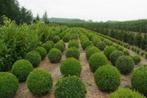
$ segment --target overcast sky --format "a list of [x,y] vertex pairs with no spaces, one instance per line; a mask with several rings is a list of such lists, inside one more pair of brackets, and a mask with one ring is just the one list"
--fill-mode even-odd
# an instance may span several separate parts
[[46,10],[47,12],[49,17],[53,17],[68,18],[77,18],[89,20],[90,19],[95,21],[99,21],[116,20],[127,20],[140,19],[147,18],[147,0],[18,0],[20,6],[23,6],[31,10],[34,16],[36,16],[37,12],[41,17]]

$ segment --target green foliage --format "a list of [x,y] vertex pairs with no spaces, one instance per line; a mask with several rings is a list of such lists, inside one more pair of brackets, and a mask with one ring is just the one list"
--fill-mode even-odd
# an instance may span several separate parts
[[79,59],[80,53],[79,49],[78,49],[74,47],[70,47],[72,48],[68,48],[66,52],[66,57],[73,57],[77,59]]
[[22,59],[17,61],[13,64],[11,72],[17,77],[20,82],[24,82],[29,74],[33,69],[33,66],[32,65],[29,61]]
[[15,94],[18,88],[18,81],[16,77],[12,74],[7,72],[0,72],[0,97],[3,98],[13,98],[13,97]]
[[131,83],[133,88],[146,96],[147,96],[147,65],[145,65],[135,70],[132,75],[131,79]]
[[122,74],[128,74],[132,72],[135,64],[133,60],[130,56],[120,56],[117,60],[115,66],[116,64],[116,66],[120,71]]
[[124,54],[122,51],[117,50],[113,51],[110,55],[110,59],[113,65],[115,65],[116,60],[121,56],[125,55]]
[[61,40],[55,44],[54,47],[55,48],[59,49],[62,53],[63,52],[65,48],[64,42]]
[[47,51],[48,52],[49,52],[51,48],[55,47],[54,46],[54,42],[52,41],[48,41],[46,42],[41,46],[44,47]]
[[68,76],[70,77],[66,77],[59,80],[55,86],[55,98],[85,98],[86,94],[87,93],[86,88],[84,84],[78,77],[74,76]]
[[39,69],[34,69],[29,75],[27,79],[27,86],[30,91],[35,95],[38,96],[42,96],[48,93],[49,91],[50,90],[51,90],[53,84],[51,75],[47,70]]
[[85,49],[89,46],[93,46],[92,42],[88,40],[87,41],[83,41],[81,44],[83,49]]
[[70,42],[69,40],[68,48],[74,47],[79,48],[79,44],[78,40],[71,40]]
[[104,54],[106,55],[108,59],[110,59],[110,55],[113,51],[117,50],[115,47],[111,46],[107,46],[104,50]]
[[81,71],[82,67],[82,66],[79,61],[74,58],[69,58],[67,59],[61,64],[60,69],[61,73],[65,76],[73,75],[80,76]]
[[106,65],[99,67],[94,74],[95,81],[99,89],[103,91],[110,92],[114,91],[119,87],[120,83],[120,74],[118,70],[116,69],[118,68],[116,68],[111,65]]
[[49,60],[53,63],[59,63],[61,59],[62,55],[61,51],[59,49],[53,48],[52,48],[48,54],[48,56]]
[[106,57],[103,53],[96,53],[92,55],[89,59],[90,60],[88,60],[91,71],[94,72],[101,66],[108,64],[108,61]]
[[44,59],[45,55],[46,57],[47,51],[45,48],[41,47],[37,47],[35,50],[39,53],[42,59]]
[[56,43],[59,41],[60,41],[60,37],[59,36],[55,36],[54,38],[53,36],[53,42]]
[[101,41],[97,43],[96,44],[95,46],[101,50],[104,50],[106,46],[106,44],[102,41]]
[[133,59],[136,65],[140,63],[141,59],[140,56],[136,55],[131,57],[133,58]]
[[36,51],[30,51],[32,52],[28,52],[25,58],[27,60],[31,62],[34,67],[36,67],[40,64],[41,60],[41,58],[40,54]]
[[93,46],[91,48],[91,46],[87,48],[86,49],[86,55],[88,60],[93,54],[94,54],[98,52],[100,52],[100,51],[97,47]]
[[118,90],[111,94],[109,98],[146,98],[139,93],[135,91],[130,90],[132,89],[126,88],[119,88]]

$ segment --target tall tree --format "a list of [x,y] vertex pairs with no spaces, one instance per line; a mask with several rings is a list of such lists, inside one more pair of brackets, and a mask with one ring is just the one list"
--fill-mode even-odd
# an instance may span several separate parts
[[49,21],[48,17],[47,12],[45,12],[42,18],[45,23],[49,23]]

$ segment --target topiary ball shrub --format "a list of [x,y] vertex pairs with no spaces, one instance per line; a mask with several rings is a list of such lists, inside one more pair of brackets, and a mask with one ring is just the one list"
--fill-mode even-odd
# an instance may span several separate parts
[[44,47],[47,51],[48,53],[50,50],[51,49],[54,47],[54,42],[52,41],[48,41],[41,46]]
[[79,48],[79,44],[78,40],[71,40],[70,42],[69,40],[68,48],[75,47],[75,48]]
[[103,41],[99,41],[101,42],[97,42],[95,46],[101,50],[103,51],[105,49],[106,45]]
[[29,74],[33,69],[33,67],[31,63],[27,60],[22,59],[17,61],[13,64],[11,72],[17,77],[20,82],[24,82]]
[[89,46],[93,46],[93,43],[90,41],[88,40],[81,43],[83,49],[85,49]]
[[72,48],[68,48],[66,52],[66,57],[68,58],[69,57],[73,57],[77,59],[79,59],[80,53],[79,49],[78,49],[74,47],[70,47]]
[[131,83],[133,88],[146,96],[147,96],[147,65],[145,65],[135,70],[132,75],[131,79]]
[[48,54],[48,57],[51,63],[59,63],[61,59],[62,55],[61,51],[59,49],[53,48],[52,48]]
[[54,36],[53,39],[54,44],[55,43],[59,41],[60,39],[60,37],[58,36]]
[[70,77],[66,77],[59,80],[55,86],[55,98],[85,98],[86,94],[87,93],[86,88],[84,84],[78,77],[74,76],[68,76]]
[[42,96],[48,93],[51,89],[53,84],[51,75],[48,71],[41,69],[34,69],[29,75],[27,79],[27,86],[30,91],[36,96]]
[[106,92],[110,92],[114,91],[119,87],[120,83],[120,74],[118,70],[116,69],[118,68],[116,68],[111,65],[106,65],[99,67],[94,74],[95,81],[99,89]]
[[104,54],[106,55],[109,60],[110,58],[110,54],[116,50],[117,50],[115,47],[111,46],[107,46],[104,50]]
[[41,58],[40,54],[36,51],[32,51],[28,53],[27,52],[25,59],[31,62],[34,67],[37,67],[41,61]]
[[90,68],[92,72],[95,72],[97,69],[98,68],[101,66],[105,65],[109,63],[106,57],[103,53],[96,53],[94,54],[90,57],[88,61],[89,63]]
[[98,52],[99,54],[100,51],[97,47],[94,46],[86,48],[86,55],[87,59],[91,58],[89,57],[96,53]]
[[59,49],[62,53],[63,52],[65,47],[64,42],[61,40],[55,44],[54,47],[55,48]]
[[44,59],[45,55],[46,57],[47,51],[45,48],[41,47],[37,47],[35,50],[40,54],[42,59]]
[[60,69],[61,73],[65,76],[73,75],[80,76],[81,71],[82,67],[82,66],[78,60],[74,58],[69,58],[67,59],[61,64]]
[[13,98],[14,94],[15,95],[18,88],[18,81],[16,77],[12,74],[7,72],[0,72],[0,97],[3,98]]
[[119,88],[118,90],[111,94],[109,98],[146,98],[144,96],[139,93],[135,91],[130,90],[132,89],[126,88]]
[[131,73],[133,69],[135,64],[133,60],[130,56],[120,56],[117,60],[115,66],[116,64],[116,66],[122,74],[127,74]]
[[113,65],[115,65],[116,60],[121,56],[125,55],[124,54],[122,51],[117,50],[113,51],[110,55],[110,59]]
[[141,59],[138,55],[134,55],[136,56],[132,56],[133,60],[134,60],[135,64],[136,65],[140,63]]

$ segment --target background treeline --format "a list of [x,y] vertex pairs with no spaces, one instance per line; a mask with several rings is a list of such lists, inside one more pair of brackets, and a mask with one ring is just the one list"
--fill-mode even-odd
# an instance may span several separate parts
[[[140,31],[143,27],[145,27],[145,25],[147,25],[147,23],[145,24],[145,22],[147,22],[145,19],[143,23],[144,23],[144,25],[142,24],[142,22],[139,22],[139,20],[138,20],[138,24],[134,24],[134,21],[132,21],[132,23],[131,23],[131,21],[129,21],[130,25],[126,25],[126,26],[124,26],[124,30],[122,26],[121,28],[115,28],[115,26],[117,27],[119,27],[119,25],[124,24],[125,25],[126,24],[126,22],[123,23],[123,22],[115,22],[114,23],[112,22],[112,25],[110,25],[110,22],[105,22],[105,23],[77,23],[77,24],[66,24],[70,26],[78,26],[79,27],[80,26],[80,27],[85,27],[85,28],[90,29],[95,31],[109,36],[115,38],[122,41],[131,44],[131,45],[134,45],[136,46],[143,49],[143,50],[147,50],[147,34],[146,33],[140,33],[140,32],[133,32],[133,30],[130,29],[129,31],[127,28],[133,28],[133,26],[135,26],[136,25],[136,28],[134,27],[134,29],[136,29],[137,30],[138,29],[139,30],[139,25],[143,25],[142,27],[140,27]],[[118,26],[116,26],[117,24],[118,23]],[[143,20],[140,20],[140,21],[143,21]],[[114,26],[113,24],[115,24]],[[137,25],[138,25],[138,28]],[[131,24],[132,24],[132,25]],[[146,28],[147,29],[147,28]],[[144,30],[145,30],[145,29]],[[131,30],[131,31],[130,30]]]

